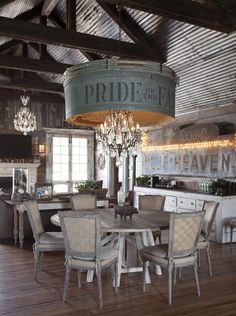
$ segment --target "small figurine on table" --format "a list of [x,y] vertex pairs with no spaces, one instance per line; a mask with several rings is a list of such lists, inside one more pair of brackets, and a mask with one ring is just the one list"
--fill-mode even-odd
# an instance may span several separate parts
[[116,205],[114,206],[115,214],[115,218],[117,218],[117,214],[120,215],[120,218],[126,220],[126,216],[129,216],[131,220],[132,219],[132,215],[138,213],[137,208],[136,208],[132,206],[124,206]]

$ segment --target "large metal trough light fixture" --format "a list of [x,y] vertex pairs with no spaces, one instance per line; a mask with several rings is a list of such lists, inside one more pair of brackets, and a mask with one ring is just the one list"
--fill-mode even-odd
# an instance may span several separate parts
[[64,88],[65,92],[65,101],[66,119],[69,124],[80,126],[78,125],[93,126],[97,131],[97,139],[101,144],[102,149],[108,154],[117,158],[131,154],[136,154],[141,140],[141,127],[152,127],[172,121],[175,115],[175,94],[176,76],[174,72],[169,68],[156,62],[115,59],[104,59],[90,62],[69,68],[65,74]]

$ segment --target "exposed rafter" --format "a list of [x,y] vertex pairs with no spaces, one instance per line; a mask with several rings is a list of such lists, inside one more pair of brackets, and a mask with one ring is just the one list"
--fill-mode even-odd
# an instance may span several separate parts
[[[65,23],[58,17],[56,13],[52,13],[49,17],[50,21],[57,27],[64,29],[66,29],[66,23]],[[98,55],[94,53],[81,50],[81,52],[89,61],[101,59],[102,58]]]
[[[29,44],[38,55],[40,51],[39,45],[35,43],[30,42]],[[46,57],[47,61],[51,62],[55,63],[53,62],[57,62],[47,51],[46,53]]]
[[[31,96],[31,103],[34,102],[38,102],[42,104],[43,104],[64,105],[65,103],[63,96],[58,95],[46,94],[40,94],[36,92],[33,92]],[[20,100],[20,96],[22,95],[22,91],[20,88],[19,91],[15,91],[11,89],[5,89],[7,88],[3,89],[0,89],[1,100]]]
[[56,94],[63,94],[64,92],[63,87],[61,84],[46,82],[31,80],[27,79],[21,80],[15,79],[11,81],[8,81],[0,80],[0,86],[1,88],[5,88],[17,90],[21,90],[28,89],[28,90],[44,92]]
[[107,3],[101,0],[96,0],[99,4],[109,15],[119,26],[137,45],[139,42],[142,46],[146,47],[146,50],[150,50],[151,51],[155,50],[160,55],[162,55],[158,48],[153,46],[153,44],[149,40],[148,36],[143,30],[129,15],[122,7],[118,10],[116,5]]
[[120,47],[120,55],[123,57],[138,59],[143,59],[164,62],[162,57],[156,52],[150,52],[134,44],[101,37],[92,35],[84,34],[73,31],[67,31],[47,26],[38,25],[31,23],[3,17],[0,17],[0,34],[9,37],[21,40],[61,46],[84,50],[95,53],[100,53],[117,56],[118,54],[118,47]]
[[41,5],[36,6],[29,10],[18,15],[16,18],[17,19],[28,21],[29,21],[34,18],[40,16],[40,12],[41,12],[42,5],[40,4]]
[[[232,32],[236,30],[236,21],[232,22],[231,17],[224,14],[220,11],[195,1],[183,0],[122,0],[122,6],[124,6],[157,15],[164,16],[181,21],[196,25],[207,28],[212,29],[219,31],[228,33]],[[120,0],[101,0],[105,2],[119,5],[121,2]]]
[[50,14],[54,9],[59,2],[61,0],[44,0],[43,3],[42,12],[41,10],[41,15],[45,16],[49,16]]
[[67,29],[72,30],[76,30],[76,0],[67,0]]
[[9,4],[15,0],[1,0],[0,3],[0,8],[4,7],[5,5]]
[[53,73],[59,74],[63,74],[67,68],[72,66],[73,65],[64,64],[56,62],[49,62],[42,60],[31,59],[23,57],[19,57],[0,55],[0,68],[11,69],[28,71],[32,72]]
[[12,39],[14,40],[11,40],[7,42],[6,42],[0,46],[0,53],[4,53],[17,46],[22,43],[20,42],[22,41],[18,40]]

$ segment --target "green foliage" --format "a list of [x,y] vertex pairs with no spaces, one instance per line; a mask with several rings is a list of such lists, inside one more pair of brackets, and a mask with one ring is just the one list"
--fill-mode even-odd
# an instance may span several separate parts
[[102,181],[88,180],[82,180],[75,183],[75,190],[76,188],[79,192],[80,189],[95,189],[100,188],[101,184],[100,182]]
[[142,175],[138,177],[136,177],[136,184],[139,185],[148,185],[150,178],[150,176],[148,175]]

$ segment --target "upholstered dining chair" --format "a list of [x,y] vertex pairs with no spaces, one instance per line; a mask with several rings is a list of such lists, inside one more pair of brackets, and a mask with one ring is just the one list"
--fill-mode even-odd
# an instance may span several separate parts
[[[138,209],[142,211],[148,211],[152,210],[157,211],[164,211],[164,206],[166,197],[161,195],[139,195],[139,200]],[[169,229],[169,227],[165,226],[161,226],[157,231],[153,231],[153,236],[155,241],[158,236],[159,242],[160,244],[161,242],[161,231],[164,230]]]
[[39,264],[41,261],[41,268],[42,265],[43,252],[61,251],[65,250],[63,237],[62,232],[45,232],[43,226],[42,221],[38,207],[37,201],[31,201],[25,202],[25,205],[27,212],[30,224],[32,229],[35,242],[33,245],[33,249],[35,262],[34,267],[34,279],[37,280],[37,273],[39,269]]
[[210,277],[212,277],[211,257],[210,248],[210,235],[212,227],[216,214],[219,204],[218,202],[212,201],[205,201],[203,205],[203,209],[205,212],[205,214],[202,227],[201,232],[197,246],[198,254],[198,265],[200,268],[200,250],[205,249],[207,257],[209,273]]
[[140,250],[140,255],[143,261],[143,289],[145,292],[145,277],[147,265],[147,262],[153,263],[168,268],[168,301],[170,305],[172,302],[172,271],[175,269],[180,267],[193,266],[198,297],[200,294],[200,290],[198,278],[197,263],[197,251],[196,249],[199,236],[202,225],[204,215],[204,211],[197,211],[199,212],[185,213],[170,213],[169,238],[169,245],[165,244],[146,247]]
[[88,209],[88,210],[97,208],[96,207],[96,194],[86,193],[84,194],[79,194],[71,195],[71,200],[72,210],[83,210]]
[[96,273],[98,283],[99,303],[101,308],[103,305],[102,290],[101,269],[115,265],[115,286],[117,292],[117,273],[118,251],[116,248],[111,245],[101,247],[101,227],[99,215],[88,211],[71,211],[63,212],[59,211],[59,216],[61,223],[62,232],[64,237],[66,252],[65,259],[66,257],[66,269],[63,296],[63,301],[65,301],[68,287],[70,272],[73,269],[78,270],[78,287],[81,288],[80,271],[85,270],[94,270]]

